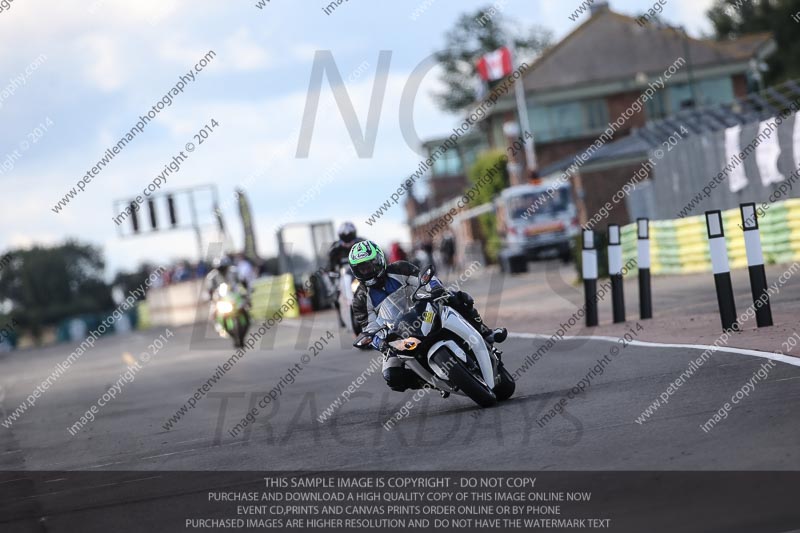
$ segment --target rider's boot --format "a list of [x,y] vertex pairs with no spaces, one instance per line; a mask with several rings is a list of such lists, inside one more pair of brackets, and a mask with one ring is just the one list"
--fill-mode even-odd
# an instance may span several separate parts
[[508,332],[506,328],[496,328],[486,337],[485,337],[487,341],[491,344],[497,343],[501,343],[505,341],[508,335]]

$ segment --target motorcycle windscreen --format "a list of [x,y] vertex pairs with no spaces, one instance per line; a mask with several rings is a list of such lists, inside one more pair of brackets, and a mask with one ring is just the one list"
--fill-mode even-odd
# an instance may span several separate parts
[[414,307],[413,295],[415,291],[415,288],[407,285],[397,290],[386,298],[380,305],[378,309],[378,323],[382,325],[387,325],[391,328],[402,316]]

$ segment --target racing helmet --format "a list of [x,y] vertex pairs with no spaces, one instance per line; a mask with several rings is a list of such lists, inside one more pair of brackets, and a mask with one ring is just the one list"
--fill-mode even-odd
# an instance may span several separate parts
[[351,270],[355,278],[362,282],[368,287],[375,286],[385,275],[387,263],[384,253],[378,245],[371,241],[363,241],[354,244],[350,251],[348,259]]
[[226,255],[214,259],[213,268],[220,272],[222,275],[226,275],[227,272],[232,265],[232,261],[230,257]]
[[345,243],[349,243],[353,242],[356,238],[357,231],[355,225],[351,222],[345,222],[341,224],[338,230],[338,235],[341,241]]

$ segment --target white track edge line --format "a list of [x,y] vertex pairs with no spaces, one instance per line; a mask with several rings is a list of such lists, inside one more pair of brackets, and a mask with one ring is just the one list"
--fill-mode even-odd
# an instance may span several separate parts
[[[791,365],[800,367],[800,358],[785,355],[771,352],[730,347],[719,347],[711,345],[687,344],[661,343],[657,342],[633,340],[628,344],[646,347],[680,348],[689,349],[694,349],[704,351],[710,349],[715,352],[725,352],[751,356],[760,358],[773,360]],[[565,336],[559,340],[579,339],[594,340],[610,342],[618,342],[620,338],[605,336]],[[550,339],[553,335],[547,335],[531,333],[509,332],[510,336],[519,338],[536,339]]]

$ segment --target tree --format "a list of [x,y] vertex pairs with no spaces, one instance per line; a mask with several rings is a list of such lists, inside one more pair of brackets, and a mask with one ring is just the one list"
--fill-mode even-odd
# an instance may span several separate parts
[[122,271],[118,272],[111,283],[112,287],[118,287],[122,294],[126,297],[134,290],[145,285],[146,280],[155,269],[151,264],[143,263],[135,271],[131,272]]
[[462,14],[453,28],[446,33],[446,48],[434,55],[444,71],[441,80],[447,89],[433,96],[440,108],[446,111],[459,112],[478,100],[476,63],[481,56],[508,44],[513,41],[518,58],[530,58],[544,50],[551,42],[551,32],[541,27],[537,26],[525,30],[507,23],[499,12],[497,7],[489,6],[477,10],[474,14]]
[[759,32],[772,32],[777,44],[777,51],[766,61],[769,69],[765,76],[765,82],[770,85],[800,76],[800,40],[797,39],[798,23],[794,17],[800,16],[800,0],[750,0],[743,2],[739,0],[716,0],[713,6],[706,14],[711,22],[718,40],[728,40]]
[[29,329],[36,339],[40,338],[42,326],[57,324],[62,319],[80,314],[106,311],[114,307],[109,286],[103,281],[104,261],[100,249],[89,245],[84,245],[69,240],[66,244],[52,247],[36,247],[26,250],[14,250],[10,252],[11,261],[0,271],[0,302],[11,302],[11,316],[23,327]]
[[[477,185],[475,201],[475,205],[481,205],[492,201],[496,195],[509,186],[509,177],[507,169],[507,157],[504,151],[500,150],[486,152],[480,155],[474,164],[468,171],[468,178],[473,185]],[[488,259],[493,262],[497,260],[498,254],[502,246],[502,240],[497,231],[496,215],[492,212],[479,215],[479,222],[484,238],[484,252]]]

